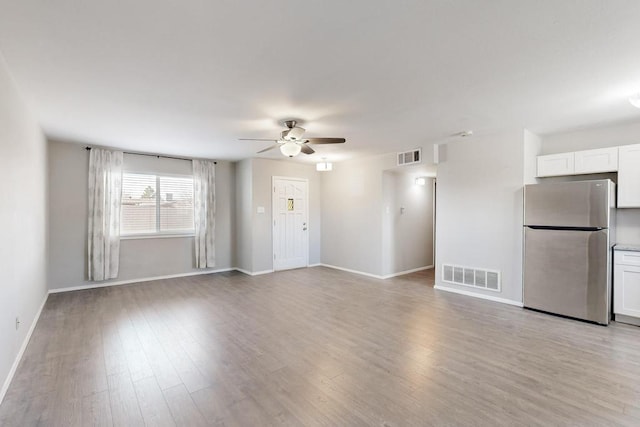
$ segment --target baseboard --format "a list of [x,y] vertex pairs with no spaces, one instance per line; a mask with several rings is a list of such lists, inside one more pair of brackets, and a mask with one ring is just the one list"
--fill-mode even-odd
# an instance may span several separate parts
[[515,306],[519,307],[523,307],[523,303],[513,300],[482,294],[472,292],[465,290],[458,289],[440,286],[435,284],[434,289],[473,297],[492,301]]
[[628,324],[636,326],[640,326],[640,318],[618,314],[615,314],[615,322]]
[[218,273],[236,270],[235,268],[223,268],[225,269],[211,270],[205,270],[201,271],[184,273],[169,275],[150,277],[108,282],[92,283],[90,284],[72,287],[58,288],[49,290],[50,294],[54,293],[67,292],[81,290],[130,284],[151,281],[166,279],[185,277],[198,275]]
[[321,266],[330,268],[351,273],[357,274],[369,277],[383,280],[391,278],[424,270],[430,269],[434,267],[433,265],[421,267],[387,275],[377,275],[370,273],[360,271],[337,266],[328,264],[321,263],[313,266]]
[[33,321],[28,332],[27,333],[19,351],[12,366],[6,379],[0,390],[0,404],[1,404],[7,392],[13,378],[15,374],[29,342],[48,298],[48,294],[46,294]]
[[242,273],[250,276],[254,276],[272,273],[275,271],[273,270],[265,270],[261,271],[253,272],[243,269],[237,268],[235,268],[233,269]]
[[356,274],[365,276],[378,279],[384,279],[384,277],[382,276],[369,273],[351,269],[346,268],[328,264],[321,263],[320,266],[326,267],[338,270]]
[[[169,275],[142,278],[117,281],[93,283],[85,285],[52,289],[48,291],[49,294],[82,290],[122,285],[151,281],[192,276],[225,272],[234,270],[252,276],[256,276],[275,272],[271,269],[254,272],[235,267],[237,268],[229,268],[214,270],[207,270]],[[428,269],[433,268],[433,265],[404,271],[384,276],[359,271],[322,263],[308,265],[308,267],[315,267],[322,266],[378,279],[386,279]]]
[[384,279],[386,279],[400,276],[425,270],[434,268],[433,264],[428,266],[426,266],[412,269],[399,272],[388,275],[385,275],[381,277]]

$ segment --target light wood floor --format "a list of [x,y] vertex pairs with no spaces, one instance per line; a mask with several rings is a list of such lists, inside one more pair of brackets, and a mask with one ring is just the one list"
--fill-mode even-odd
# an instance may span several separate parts
[[389,426],[412,425],[640,425],[640,328],[618,324],[604,327],[546,315],[514,307],[434,290],[432,273],[420,273],[383,281],[319,267],[251,277],[235,272],[51,295],[0,411],[0,426],[145,425],[324,425],[337,426],[366,425]]

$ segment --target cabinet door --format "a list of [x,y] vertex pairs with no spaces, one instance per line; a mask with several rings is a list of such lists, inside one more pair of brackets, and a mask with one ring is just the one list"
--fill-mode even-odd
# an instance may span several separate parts
[[640,207],[640,144],[636,144],[619,147],[618,184],[618,203],[617,207],[622,208],[635,208]]
[[618,147],[589,150],[575,152],[575,174],[584,174],[610,172],[614,172],[618,170]]
[[619,314],[636,317],[640,318],[640,267],[616,264],[614,272],[614,313]]
[[542,177],[553,176],[570,175],[574,174],[574,152],[569,153],[565,153],[540,156],[537,157],[537,176]]

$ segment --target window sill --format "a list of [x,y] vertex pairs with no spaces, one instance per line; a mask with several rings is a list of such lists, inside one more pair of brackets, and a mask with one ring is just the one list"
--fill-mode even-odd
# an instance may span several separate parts
[[131,240],[146,239],[169,238],[184,238],[193,237],[196,235],[193,233],[188,233],[184,234],[150,234],[130,235],[120,236],[120,240]]

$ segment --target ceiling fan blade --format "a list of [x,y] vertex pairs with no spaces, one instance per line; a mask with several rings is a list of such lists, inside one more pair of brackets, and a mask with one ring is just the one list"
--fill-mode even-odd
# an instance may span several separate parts
[[304,143],[302,144],[301,145],[301,152],[307,154],[311,154],[315,153],[315,150],[314,150],[305,143]]
[[277,139],[264,139],[246,138],[240,138],[237,140],[244,141],[277,141]]
[[306,137],[305,142],[311,144],[328,144],[343,143],[347,142],[345,138],[307,138]]
[[275,144],[273,145],[268,147],[264,149],[257,152],[258,154],[261,153],[271,150],[280,146],[280,144]]

